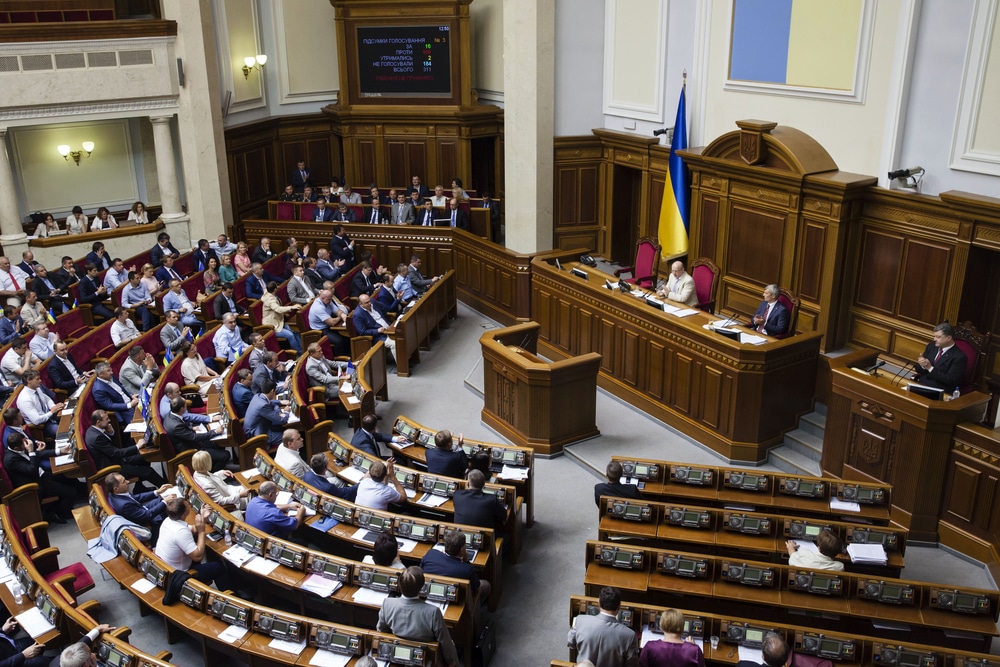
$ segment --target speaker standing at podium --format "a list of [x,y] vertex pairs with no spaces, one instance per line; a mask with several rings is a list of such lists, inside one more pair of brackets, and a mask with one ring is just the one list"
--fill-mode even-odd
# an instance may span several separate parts
[[956,387],[960,387],[967,367],[967,359],[965,355],[954,343],[954,329],[949,323],[942,323],[934,328],[934,341],[927,346],[922,356],[918,357],[917,363],[919,367],[914,379],[921,384],[951,391]]

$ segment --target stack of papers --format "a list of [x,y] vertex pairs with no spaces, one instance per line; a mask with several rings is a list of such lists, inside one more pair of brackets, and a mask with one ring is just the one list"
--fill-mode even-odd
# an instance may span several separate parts
[[346,667],[353,657],[350,655],[340,655],[328,650],[321,649],[317,649],[314,654],[310,659],[308,664],[318,667]]
[[384,592],[375,591],[367,588],[360,588],[352,595],[352,599],[358,603],[381,607],[384,600],[388,598],[389,594]]
[[222,556],[238,567],[240,567],[253,558],[255,558],[255,555],[242,546],[234,545],[222,553]]
[[245,636],[248,631],[247,629],[236,625],[230,625],[216,637],[223,642],[232,644]]
[[791,540],[798,546],[799,550],[815,553],[819,553],[818,548],[815,543],[810,541],[804,540],[797,540]]
[[855,502],[842,501],[835,498],[830,498],[830,509],[836,511],[860,512],[861,508],[859,503]]
[[269,643],[269,647],[278,650],[296,655],[299,655],[306,648],[306,641],[294,642],[275,638]]
[[55,629],[55,628],[41,612],[37,607],[32,608],[20,614],[15,617],[22,629],[34,639],[35,639]]
[[446,503],[449,499],[447,496],[438,496],[426,493],[421,498],[416,501],[417,504],[429,507],[439,507]]
[[342,582],[332,579],[327,578],[317,574],[313,574],[308,577],[300,584],[301,588],[311,592],[321,597],[328,597],[338,590],[342,586]]
[[157,586],[145,578],[141,578],[132,583],[130,587],[142,594],[147,593],[151,591]]
[[278,561],[274,561],[263,558],[253,558],[245,563],[245,569],[266,577],[272,573],[279,565]]
[[852,543],[847,546],[847,550],[848,554],[851,558],[852,563],[860,563],[885,565],[887,562],[887,555],[882,544],[862,544]]
[[338,472],[338,475],[343,478],[348,480],[353,483],[358,483],[365,477],[365,472],[353,466],[348,466]]
[[147,426],[145,422],[132,422],[125,427],[124,431],[127,433],[145,433]]
[[513,480],[526,480],[528,476],[528,468],[526,467],[521,468],[509,466],[505,464],[498,476],[499,478]]
[[70,465],[74,462],[74,458],[72,454],[68,454],[64,455],[55,457],[55,464],[57,467],[66,465]]

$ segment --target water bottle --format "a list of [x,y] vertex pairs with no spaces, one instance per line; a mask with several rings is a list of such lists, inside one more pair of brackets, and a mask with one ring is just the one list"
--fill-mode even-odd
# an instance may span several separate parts
[[21,605],[23,602],[23,598],[25,591],[21,583],[15,580],[12,589],[12,593],[15,601],[17,605]]
[[228,547],[232,546],[232,536],[230,532],[225,530],[224,534],[224,538],[226,546]]
[[960,389],[959,387],[956,387],[953,392],[952,395],[952,400],[960,398],[961,394]]

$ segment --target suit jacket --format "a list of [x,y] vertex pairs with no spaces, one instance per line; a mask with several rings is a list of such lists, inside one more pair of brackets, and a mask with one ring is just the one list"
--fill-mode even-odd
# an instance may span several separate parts
[[65,268],[61,268],[53,274],[49,274],[50,278],[53,277],[59,282],[57,284],[55,280],[51,281],[58,286],[64,293],[66,288],[67,287],[78,282],[80,277],[75,273],[70,273]]
[[932,369],[929,373],[917,365],[917,382],[950,391],[957,387],[961,387],[967,366],[967,358],[955,344],[947,350],[935,364],[935,359],[938,349],[932,341],[925,349],[923,356],[932,363]]
[[283,430],[288,418],[288,414],[282,414],[278,405],[277,401],[272,401],[263,394],[257,394],[250,402],[244,420],[244,431],[248,438],[258,435],[267,434],[269,444],[273,446],[280,443]]
[[632,484],[603,482],[595,485],[594,490],[595,503],[600,507],[600,498],[603,496],[609,496],[629,498],[640,499],[641,497],[638,487]]
[[[316,291],[313,289],[313,296],[309,296],[306,290],[306,286],[302,284],[299,279],[293,276],[287,283],[287,288],[288,298],[290,302],[304,305],[308,303],[316,296]],[[312,288],[311,284],[307,287]]]
[[431,196],[431,192],[425,184],[421,183],[420,187],[415,187],[411,185],[406,189],[405,193],[409,198],[413,191],[417,191],[419,196],[421,199],[426,198]]
[[454,510],[454,523],[477,526],[485,528],[493,528],[495,524],[502,524],[506,519],[506,512],[502,504],[497,498],[478,489],[467,488],[456,491],[453,498]]
[[310,356],[306,360],[306,374],[308,378],[310,386],[321,386],[325,388],[326,392],[326,397],[328,401],[336,397],[338,392],[338,383],[334,363],[327,360],[318,360]]
[[414,224],[416,217],[416,210],[410,202],[404,202],[402,205],[397,202],[391,206],[390,224],[398,224],[401,218],[403,224]]
[[432,209],[428,211],[422,208],[417,214],[414,224],[421,226],[434,226],[434,221],[439,215]]
[[666,290],[668,294],[667,298],[671,301],[693,307],[698,307],[698,298],[696,292],[696,286],[694,280],[688,273],[684,272],[679,278],[675,278],[672,274],[667,283]]
[[444,552],[434,549],[430,549],[420,562],[420,566],[425,573],[451,577],[470,581],[470,590],[473,595],[478,594],[480,583],[479,577],[473,565],[450,556]]
[[637,636],[635,632],[608,614],[601,613],[595,616],[583,615],[577,616],[568,634],[567,645],[577,650],[577,661],[587,660],[602,667],[633,667],[637,665],[639,648]]
[[237,382],[233,387],[232,396],[235,411],[238,418],[244,418],[248,407],[253,396],[253,393],[251,388]]
[[455,218],[455,222],[454,226],[464,230],[469,230],[469,214],[462,208],[460,207],[449,212],[447,217],[451,220],[453,213]]
[[30,281],[29,288],[37,294],[39,299],[50,306],[62,302],[58,297],[61,283],[55,274],[47,274],[48,281],[52,288],[47,285],[43,279],[37,276]]
[[402,305],[397,298],[394,288],[383,285],[383,287],[376,292],[374,297],[375,307],[379,308],[384,313],[397,312]]
[[341,270],[346,272],[355,264],[355,257],[353,248],[349,247],[350,239],[345,233],[342,237],[334,236],[331,239],[329,248],[330,252],[334,259],[344,259],[345,263]]
[[411,265],[408,265],[408,276],[412,287],[418,294],[426,291],[433,283],[432,279],[425,278],[419,270]]
[[301,191],[307,185],[312,186],[313,184],[310,170],[307,168],[301,171],[297,169],[293,169],[290,173],[290,182],[296,191]]
[[341,275],[342,269],[334,266],[330,261],[318,260],[316,266],[316,270],[325,282],[326,280],[335,281]]
[[275,251],[272,249],[265,250],[263,247],[258,245],[251,254],[251,261],[254,262],[264,264],[275,256]]
[[191,426],[173,411],[161,416],[164,429],[176,451],[179,452],[194,448],[199,449],[206,449],[210,444],[213,433],[209,432],[199,433],[193,430]]
[[236,307],[235,312],[231,309],[228,302],[224,296],[220,294],[213,299],[213,308],[215,319],[221,321],[224,315],[230,312],[234,312],[238,315],[245,313],[246,309],[239,305],[235,298],[232,300]]
[[23,330],[23,322],[19,316],[13,321],[3,315],[0,319],[0,345],[6,345],[21,334]]
[[119,373],[119,380],[122,387],[130,394],[134,396],[139,395],[143,385],[152,380],[152,372],[146,369],[145,365],[137,364],[129,358],[122,363]]
[[373,435],[362,428],[355,432],[351,442],[352,447],[366,452],[378,458],[384,458],[380,452],[377,442],[382,442],[386,443],[391,442],[391,437],[376,431]]
[[38,483],[39,479],[39,456],[37,452],[26,458],[22,456],[18,453],[8,449],[5,453],[3,459],[3,466],[14,488],[22,486],[26,484]]
[[174,268],[169,269],[163,265],[154,273],[155,277],[163,286],[168,287],[171,280],[177,279],[182,281],[184,280],[184,276]]
[[[780,301],[776,301],[766,322],[764,328],[767,334],[771,336],[778,336],[788,333],[789,323],[789,312]],[[755,316],[763,316],[767,309],[767,302],[763,300],[755,312]],[[755,328],[752,320],[750,326]]]
[[357,222],[357,216],[353,208],[349,207],[345,211],[341,212],[338,208],[333,217],[333,220],[339,222]]
[[352,281],[351,288],[351,296],[356,297],[362,294],[371,295],[375,287],[372,278],[374,271],[371,272],[371,275],[365,275],[365,270],[359,270],[355,275]]
[[161,341],[165,348],[169,348],[174,354],[179,350],[185,339],[181,334],[184,328],[182,324],[178,323],[175,330],[174,326],[167,325],[163,326],[160,331]]
[[150,525],[161,522],[165,516],[166,509],[163,500],[155,493],[151,491],[138,494],[108,494],[109,503],[117,514],[136,523],[143,525]]
[[[380,326],[371,314],[359,305],[354,309],[353,321],[359,335],[364,336],[372,336],[373,342],[387,339],[387,334],[378,332]],[[391,319],[384,314],[381,314],[387,323],[392,325]],[[373,304],[373,309],[377,307]]]
[[[383,224],[389,221],[388,220],[381,205],[372,207],[377,213],[377,218],[373,223],[373,210],[366,209],[364,212],[363,219],[359,220],[359,222],[366,222],[372,224]],[[389,202],[383,202],[387,204]]]
[[194,266],[196,270],[203,271],[207,268],[208,258],[214,258],[221,266],[221,262],[215,250],[210,248],[207,252],[198,248],[193,253]]
[[467,464],[468,460],[465,454],[461,449],[443,450],[436,447],[428,447],[426,451],[426,461],[428,473],[447,476],[457,478],[462,478],[468,466]]
[[[255,300],[261,299],[266,289],[266,283],[273,281],[277,283],[282,282],[264,271],[259,279],[251,274],[246,277],[245,286],[245,292],[248,299]],[[263,286],[260,282],[263,281]]]
[[102,285],[97,284],[86,275],[80,282],[79,288],[80,300],[82,303],[99,304],[109,297],[107,293],[102,295],[97,293],[98,288]]
[[138,447],[134,445],[118,448],[113,438],[105,432],[92,425],[85,433],[85,440],[87,448],[94,460],[94,464],[98,470],[109,466],[126,464],[135,465],[148,465],[138,452]]
[[457,651],[444,622],[440,609],[417,598],[397,597],[399,598],[387,598],[383,603],[378,616],[377,630],[381,632],[390,632],[399,637],[416,641],[438,641],[443,661],[450,667],[458,666],[458,656]]
[[261,384],[264,379],[270,378],[276,382],[279,386],[284,381],[286,373],[280,367],[272,372],[265,364],[260,363],[254,371],[252,377],[252,390],[254,394],[259,394],[261,390]]
[[314,211],[313,217],[313,221],[322,222],[326,222],[333,221],[335,213],[334,209],[328,206],[321,209],[317,206]]
[[35,275],[34,270],[34,264],[26,261],[23,261],[16,265],[30,278],[34,278]]
[[[99,408],[113,413],[117,416],[119,423],[124,426],[131,422],[133,414],[133,409],[129,407],[124,401],[123,397],[106,383],[100,380],[95,380],[92,386],[92,392],[95,403]],[[111,383],[121,387],[117,380],[112,378]]]
[[94,264],[102,271],[110,268],[111,262],[108,254],[106,251],[102,257],[96,252],[92,251],[85,256],[84,264]]
[[163,257],[168,254],[172,255],[176,257],[180,254],[178,250],[169,243],[165,248],[158,243],[151,248],[150,253],[150,263],[156,267],[160,267],[163,261]]
[[310,285],[317,294],[322,289],[325,278],[314,268],[306,268],[304,271],[304,275]]
[[303,477],[303,481],[324,493],[328,493],[353,503],[356,499],[358,486],[357,484],[342,487],[335,484],[326,478],[317,474],[310,469]]
[[[47,366],[47,371],[50,379],[55,387],[65,390],[71,393],[76,391],[78,386],[66,364],[59,357],[54,356]],[[78,372],[82,372],[81,368],[73,360]],[[68,353],[69,360],[72,360],[72,355]]]

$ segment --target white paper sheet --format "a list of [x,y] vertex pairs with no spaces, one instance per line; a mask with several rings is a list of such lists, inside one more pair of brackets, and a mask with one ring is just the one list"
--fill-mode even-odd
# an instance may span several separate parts
[[129,433],[145,433],[147,426],[145,422],[134,422],[129,424],[125,427],[124,432]]
[[216,637],[223,642],[231,644],[243,638],[247,634],[248,629],[235,625],[230,625]]
[[300,655],[302,651],[306,648],[306,643],[304,640],[300,642],[294,642],[275,638],[267,645],[271,648],[296,655]]
[[815,553],[819,553],[817,546],[813,542],[805,540],[791,540],[796,543],[801,550],[810,552]]
[[847,551],[853,563],[870,563],[885,564],[887,561],[887,555],[882,544],[862,544],[852,543],[847,546]]
[[835,498],[830,498],[830,509],[836,511],[861,512],[860,503],[843,501]]
[[246,470],[241,473],[245,479],[249,480],[257,476],[262,476],[258,469],[254,468]]
[[389,594],[365,588],[359,588],[352,596],[353,600],[358,603],[381,607],[384,600],[388,598]]
[[360,401],[357,397],[352,394],[346,396],[346,400],[348,404],[353,405],[357,405],[361,402]]
[[400,537],[396,537],[397,542],[398,546],[398,551],[404,553],[411,553],[418,543],[414,540]]
[[144,578],[141,578],[132,583],[130,587],[142,594],[148,593],[149,592],[156,588],[155,584]]
[[72,454],[68,454],[64,455],[55,457],[54,462],[56,467],[67,465],[71,465],[74,461]]
[[268,576],[280,565],[278,562],[258,557],[245,562],[244,569],[251,571],[264,576]]
[[502,479],[517,480],[526,480],[528,476],[528,470],[526,467],[522,468],[507,466],[509,465],[504,465],[498,477]]
[[282,505],[290,503],[293,501],[293,497],[291,491],[279,491],[276,498],[275,503],[277,505]]
[[416,504],[434,508],[435,507],[439,507],[446,503],[449,499],[447,496],[438,496],[426,493],[421,498],[416,501]]
[[55,628],[42,614],[38,608],[32,606],[32,608],[19,614],[15,617],[18,623],[23,630],[33,638],[37,638],[55,629]]
[[320,667],[345,667],[349,663],[353,656],[337,654],[329,650],[318,649],[310,659],[308,664]]
[[234,545],[222,553],[222,556],[238,567],[240,567],[250,560],[256,557],[255,555],[243,547],[238,545]]
[[354,483],[358,483],[365,477],[365,472],[353,466],[349,466],[337,472],[337,475]]
[[328,597],[338,590],[342,587],[342,582],[324,577],[317,574],[312,574],[301,583],[300,587],[321,597]]
[[738,646],[738,657],[740,661],[750,661],[759,664],[763,664],[763,659],[761,651],[759,648],[751,648],[742,646]]

